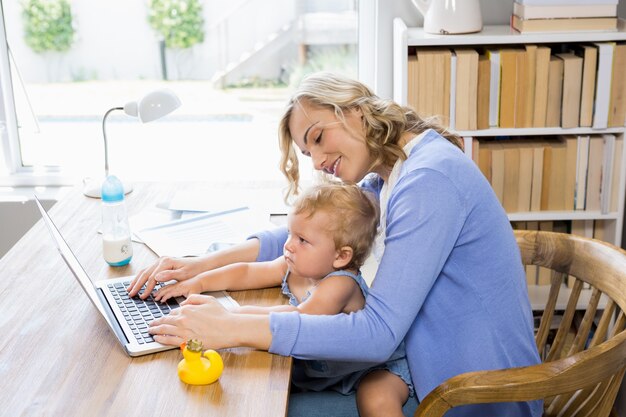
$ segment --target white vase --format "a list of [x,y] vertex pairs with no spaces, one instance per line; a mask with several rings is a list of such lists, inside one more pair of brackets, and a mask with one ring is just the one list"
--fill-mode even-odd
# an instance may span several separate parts
[[424,17],[424,29],[427,33],[438,34],[459,34],[477,32],[482,31],[482,18],[479,0],[410,0]]

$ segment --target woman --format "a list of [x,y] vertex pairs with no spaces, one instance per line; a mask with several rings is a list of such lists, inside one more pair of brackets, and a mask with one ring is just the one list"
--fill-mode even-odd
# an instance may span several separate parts
[[[302,359],[325,359],[384,362],[404,339],[411,376],[419,400],[447,378],[469,371],[525,366],[540,363],[534,341],[530,306],[519,251],[505,213],[488,183],[472,161],[463,154],[457,137],[420,118],[413,110],[379,98],[361,83],[328,73],[320,73],[306,78],[289,103],[280,125],[281,168],[290,182],[292,194],[298,188],[297,150],[312,159],[315,168],[349,183],[358,183],[379,195],[381,214],[381,235],[377,246],[380,263],[364,309],[351,315],[312,316],[295,313],[274,313],[268,317],[234,315],[225,311],[208,297],[192,296],[174,315],[154,321],[151,331],[160,343],[177,344],[194,336],[213,348],[249,346]],[[197,261],[163,259],[140,273],[129,288],[133,295],[145,281],[150,291],[156,274],[163,274],[160,278],[180,279],[226,263],[245,260],[269,260],[281,255],[287,232],[283,229],[259,234],[237,248]],[[541,402],[462,407],[451,411],[450,416],[491,415],[522,416],[541,415]]]

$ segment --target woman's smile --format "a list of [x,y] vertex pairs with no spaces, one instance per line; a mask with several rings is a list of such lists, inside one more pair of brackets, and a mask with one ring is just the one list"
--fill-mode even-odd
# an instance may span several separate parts
[[338,168],[340,164],[342,158],[340,155],[331,166],[323,168],[326,173],[339,177]]

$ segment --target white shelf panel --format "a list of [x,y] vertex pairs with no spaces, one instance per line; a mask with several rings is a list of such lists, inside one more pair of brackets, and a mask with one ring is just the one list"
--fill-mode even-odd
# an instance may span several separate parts
[[560,127],[550,127],[548,128],[493,128],[480,130],[462,131],[456,131],[454,132],[460,136],[489,137],[492,136],[536,136],[561,135],[580,135],[603,134],[612,133],[617,134],[625,132],[625,127],[616,127],[600,129],[595,129],[587,127],[581,127],[565,129]]
[[576,211],[549,211],[527,212],[518,212],[506,213],[510,221],[549,221],[572,220],[616,220],[620,217],[620,213],[616,212],[604,213],[604,214],[599,211],[593,211],[580,210]]
[[561,32],[528,33],[522,34],[514,30],[508,25],[500,25],[484,26],[481,32],[470,34],[450,35],[428,34],[421,28],[407,28],[407,46],[470,45],[507,44],[530,43],[536,44],[547,43],[597,42],[626,40],[626,22],[620,18],[617,31]]

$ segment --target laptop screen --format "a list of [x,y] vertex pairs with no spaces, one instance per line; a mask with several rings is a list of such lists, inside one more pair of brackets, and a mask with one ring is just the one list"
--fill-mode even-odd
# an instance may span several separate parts
[[113,327],[102,305],[92,282],[80,263],[60,233],[58,229],[41,204],[40,200],[35,196],[36,203],[41,213],[43,219],[61,255],[70,269],[93,304],[107,322],[110,327]]

